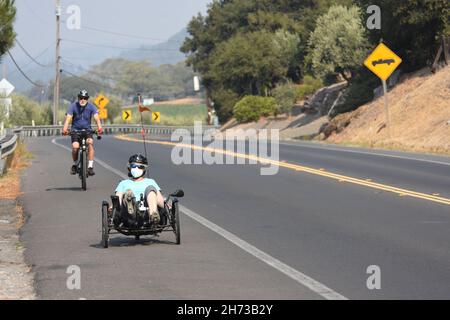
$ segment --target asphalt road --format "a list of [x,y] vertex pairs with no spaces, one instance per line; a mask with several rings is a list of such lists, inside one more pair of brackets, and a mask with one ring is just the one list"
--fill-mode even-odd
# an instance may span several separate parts
[[[79,179],[68,174],[71,163],[69,152],[46,138],[29,140],[29,149],[34,155],[33,165],[24,177],[22,202],[30,218],[22,231],[22,239],[25,243],[27,260],[35,271],[38,297],[46,299],[316,299],[335,297],[354,299],[449,299],[450,292],[450,205],[419,198],[335,179],[309,172],[282,167],[276,176],[260,176],[260,165],[173,165],[171,158],[171,145],[148,144],[151,163],[151,176],[157,180],[166,193],[182,187],[187,195],[180,201],[185,211],[181,218],[182,246],[173,245],[174,235],[170,234],[137,242],[131,237],[113,236],[109,250],[101,248],[101,200],[107,200],[121,178],[113,171],[125,173],[127,158],[134,153],[143,151],[142,144],[106,137],[96,145],[96,157],[107,165],[108,169],[96,163],[96,177],[88,179],[88,192],[81,191]],[[365,180],[424,194],[435,194],[444,199],[450,198],[450,159],[444,157],[322,146],[304,143],[280,144],[280,161]],[[81,268],[81,290],[68,290],[66,268],[75,264]],[[381,290],[369,290],[367,267],[377,265],[381,272]],[[68,138],[57,138],[56,142],[69,146]],[[192,220],[195,215],[201,216],[204,220]]]

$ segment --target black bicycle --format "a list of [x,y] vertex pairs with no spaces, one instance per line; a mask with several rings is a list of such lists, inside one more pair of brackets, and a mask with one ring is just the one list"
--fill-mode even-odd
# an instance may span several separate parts
[[77,173],[81,181],[82,190],[87,191],[87,179],[89,176],[87,169],[88,164],[87,151],[88,147],[87,140],[91,135],[96,135],[98,141],[102,138],[99,134],[97,130],[90,130],[85,129],[81,130],[73,130],[69,132],[69,135],[74,134],[78,135],[80,146],[78,153],[78,160],[76,165],[77,169]]

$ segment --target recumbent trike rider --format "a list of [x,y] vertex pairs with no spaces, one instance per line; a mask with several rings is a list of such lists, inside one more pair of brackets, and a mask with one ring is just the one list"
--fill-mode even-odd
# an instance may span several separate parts
[[103,201],[102,206],[102,243],[105,248],[108,247],[110,231],[114,229],[119,233],[129,236],[135,236],[137,241],[141,235],[157,235],[162,232],[167,231],[174,231],[176,238],[176,243],[180,245],[180,224],[179,217],[178,198],[184,196],[184,192],[179,190],[172,194],[166,199],[162,196],[160,186],[152,179],[145,178],[145,174],[148,168],[148,162],[145,156],[136,154],[130,157],[128,164],[128,175],[132,179],[122,180],[116,188],[116,194],[111,197],[111,206],[107,201]]

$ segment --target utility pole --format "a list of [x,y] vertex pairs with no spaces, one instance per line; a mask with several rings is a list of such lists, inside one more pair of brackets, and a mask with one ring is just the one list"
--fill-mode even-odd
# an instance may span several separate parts
[[53,116],[53,125],[57,125],[57,115],[59,107],[60,85],[60,40],[61,42],[60,35],[60,25],[61,7],[60,0],[56,0],[56,55],[55,66],[56,64],[55,77],[54,93]]

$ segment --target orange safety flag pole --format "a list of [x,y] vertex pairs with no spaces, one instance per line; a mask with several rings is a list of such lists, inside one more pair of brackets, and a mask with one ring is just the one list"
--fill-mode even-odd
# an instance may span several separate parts
[[147,111],[151,111],[151,109],[147,107],[145,107],[140,104],[139,105],[139,112],[141,113]]

